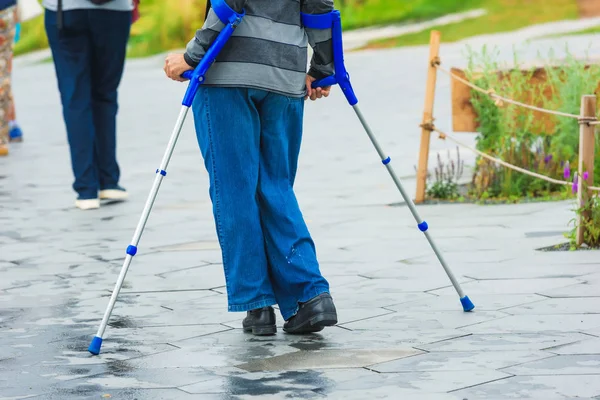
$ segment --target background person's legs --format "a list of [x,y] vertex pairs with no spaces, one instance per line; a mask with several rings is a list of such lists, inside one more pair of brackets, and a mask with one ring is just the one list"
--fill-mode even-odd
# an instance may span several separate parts
[[304,98],[289,98],[271,92],[259,106],[261,121],[260,168],[258,190],[260,211],[273,287],[283,317],[287,320],[295,314],[299,302],[305,302],[320,294],[329,291],[329,284],[321,274],[317,260],[315,246],[302,215],[293,189],[302,137]]
[[78,200],[98,199],[98,183],[97,170],[94,162],[95,136],[91,98],[91,42],[87,10],[75,10],[63,12],[64,27],[60,35],[56,23],[56,12],[45,10],[45,26],[50,47],[52,52],[61,98],[68,139],[70,147],[72,167],[75,178],[73,188],[79,195]]
[[118,88],[123,74],[127,44],[129,38],[131,22],[131,12],[126,12],[106,10],[95,10],[89,11],[89,16],[92,46],[91,51],[91,73],[92,91],[91,89],[93,118],[95,129],[95,153],[99,182],[99,187],[101,191],[108,189],[119,189],[120,170],[117,162],[116,151],[116,118],[118,110]]
[[200,87],[193,103],[193,110],[197,136],[204,162],[210,178],[210,194],[219,242],[221,246],[229,307],[229,311],[247,311],[276,304],[268,272],[264,241],[256,197],[259,171],[260,119],[256,105],[267,94],[261,91],[238,88],[224,88]]
[[9,125],[11,110],[11,63],[13,51],[13,45],[15,29],[15,6],[0,11],[0,156],[4,156],[8,155],[9,149],[8,147],[10,126]]
[[23,133],[16,121],[16,111],[14,101],[14,97],[11,91],[10,100],[10,111],[8,119],[9,121],[9,130],[10,142],[23,142]]

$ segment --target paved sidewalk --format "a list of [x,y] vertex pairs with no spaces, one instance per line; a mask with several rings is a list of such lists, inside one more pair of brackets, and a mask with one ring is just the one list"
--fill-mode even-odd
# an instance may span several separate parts
[[[188,120],[109,326],[100,357],[89,356],[86,349],[99,324],[176,117],[185,86],[163,79],[161,57],[129,62],[121,92],[119,159],[131,200],[85,213],[74,209],[69,161],[52,64],[22,66],[15,71],[17,111],[25,129],[25,142],[11,148],[11,156],[0,160],[0,399],[279,399],[288,398],[375,399],[600,399],[600,258],[597,251],[541,252],[535,249],[566,241],[562,236],[573,215],[571,202],[496,206],[456,205],[419,207],[461,284],[476,305],[474,313],[463,313],[456,295],[406,207],[395,206],[401,199],[349,108],[338,93],[323,103],[307,104],[306,133],[297,186],[298,195],[339,311],[339,326],[301,338],[280,333],[270,338],[255,338],[240,331],[242,314],[227,313],[220,253],[214,231],[206,176],[195,140],[192,121]],[[358,53],[347,57],[364,111],[410,192],[414,194],[414,170],[418,149],[418,121],[422,102],[426,48]],[[442,82],[436,111],[441,125],[449,119],[448,86]],[[444,51],[448,60],[459,60],[459,48],[450,46]],[[391,66],[403,67],[408,75],[395,81]]]

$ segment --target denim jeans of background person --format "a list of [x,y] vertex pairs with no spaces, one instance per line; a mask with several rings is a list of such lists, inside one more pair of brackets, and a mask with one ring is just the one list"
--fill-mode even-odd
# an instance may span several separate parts
[[[67,133],[74,179],[73,188],[77,194],[75,205],[81,209],[95,209],[100,207],[100,200],[123,200],[127,198],[127,191],[119,185],[120,169],[117,160],[116,120],[118,109],[118,90],[123,72],[132,19],[133,0],[114,0],[102,5],[96,5],[90,0],[42,0],[45,11],[45,27],[54,62]],[[62,11],[57,8],[60,4]]]
[[[238,13],[244,8],[246,15],[207,74],[205,84],[201,85],[192,106],[199,145],[210,180],[209,191],[221,249],[227,290],[229,311],[246,311],[247,315],[242,324],[245,331],[259,335],[276,333],[276,320],[273,305],[277,304],[285,321],[284,332],[299,334],[315,332],[337,323],[337,314],[330,292],[329,283],[321,274],[314,243],[303,218],[293,189],[302,139],[304,103],[307,95],[313,100],[328,95],[330,88],[307,91],[311,81],[333,74],[331,30],[306,30],[301,23],[301,13],[322,14],[333,10],[333,0],[274,1],[270,0],[222,0]],[[165,63],[165,73],[172,79],[181,81],[180,74],[195,67],[224,25],[211,9],[203,27],[188,44],[185,54],[169,54]],[[307,76],[308,44],[314,48],[314,56]]]
[[17,13],[16,0],[0,0],[0,156],[7,156],[9,152],[10,129],[11,130],[10,122],[13,118],[13,103],[11,89],[11,76],[15,29],[17,18]]

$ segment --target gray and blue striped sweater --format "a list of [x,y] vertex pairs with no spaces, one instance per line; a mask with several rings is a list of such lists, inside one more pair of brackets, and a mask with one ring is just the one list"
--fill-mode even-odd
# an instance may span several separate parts
[[[308,61],[308,44],[313,48],[313,54],[308,73],[318,79],[333,74],[333,54],[331,38],[331,30],[318,30],[303,28],[301,20],[301,13],[312,14],[322,14],[334,10],[334,0],[225,0],[230,7],[239,13],[244,8],[246,15],[207,73],[205,85],[210,86],[256,88],[275,92],[292,97],[303,97],[307,91],[305,83]],[[188,64],[195,67],[203,56],[224,25],[211,8],[203,27],[197,31],[195,36],[188,44],[184,56]]]

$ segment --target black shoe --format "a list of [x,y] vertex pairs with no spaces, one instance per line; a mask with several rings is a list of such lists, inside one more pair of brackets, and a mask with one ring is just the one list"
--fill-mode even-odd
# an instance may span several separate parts
[[285,332],[292,334],[301,334],[318,332],[322,330],[327,326],[332,326],[337,324],[337,312],[332,298],[329,293],[323,293],[305,303],[301,303],[297,314],[290,319],[285,323],[283,328]]
[[243,326],[244,332],[252,332],[252,334],[259,336],[272,335],[277,333],[275,312],[272,306],[262,308],[248,311],[246,317],[243,321]]

